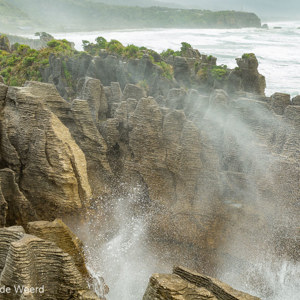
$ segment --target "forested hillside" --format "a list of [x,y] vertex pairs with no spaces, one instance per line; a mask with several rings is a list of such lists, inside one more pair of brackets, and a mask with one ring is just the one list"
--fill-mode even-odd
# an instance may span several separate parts
[[0,15],[2,20],[2,31],[12,31],[12,28],[21,29],[21,25],[30,27],[31,31],[86,31],[103,29],[108,28],[152,28],[156,27],[183,28],[221,28],[260,27],[260,19],[254,14],[250,13],[230,11],[214,12],[206,10],[196,10],[180,9],[161,7],[147,7],[110,5],[89,0],[54,0],[50,1],[42,0],[12,0],[8,1],[2,0],[2,7],[0,11]]

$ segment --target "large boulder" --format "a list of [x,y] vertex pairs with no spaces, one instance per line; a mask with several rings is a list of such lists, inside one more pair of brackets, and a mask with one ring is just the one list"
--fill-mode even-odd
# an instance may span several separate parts
[[150,282],[144,295],[143,300],[152,300],[156,299],[163,300],[175,300],[180,299],[184,300],[195,299],[230,300],[258,300],[260,299],[243,292],[234,289],[228,285],[214,278],[209,277],[189,270],[181,267],[175,267],[172,274],[155,274],[150,278]]

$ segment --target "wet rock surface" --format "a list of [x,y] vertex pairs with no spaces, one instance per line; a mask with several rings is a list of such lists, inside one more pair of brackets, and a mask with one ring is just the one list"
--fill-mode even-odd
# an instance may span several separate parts
[[157,299],[161,300],[182,299],[182,300],[199,299],[226,300],[260,300],[258,298],[234,289],[228,285],[218,280],[192,271],[181,267],[175,267],[172,274],[154,274],[151,278],[143,299],[144,300],[152,300]]
[[[93,292],[89,291],[87,283],[85,279],[76,266],[76,256],[71,256],[56,245],[58,244],[52,242],[55,233],[53,231],[49,239],[42,239],[32,235],[26,234],[22,227],[15,226],[0,229],[0,283],[2,287],[10,288],[11,293],[1,293],[0,299],[10,299],[14,300],[21,299],[44,299],[80,299],[99,299]],[[59,235],[65,239],[59,240],[60,245],[64,248],[69,247],[67,242],[68,237],[68,233]],[[48,229],[45,223],[38,227],[43,228],[45,233]],[[31,224],[31,229],[37,227],[37,224]],[[30,291],[30,287],[34,289],[34,292]],[[57,235],[56,242],[60,238]],[[24,291],[17,290],[18,287]],[[39,235],[43,231],[39,230]],[[29,290],[25,292],[25,287]],[[47,238],[47,234],[43,235]]]

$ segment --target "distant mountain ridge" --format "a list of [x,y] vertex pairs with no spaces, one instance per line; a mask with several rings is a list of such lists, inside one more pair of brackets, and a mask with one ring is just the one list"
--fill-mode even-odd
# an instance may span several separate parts
[[[31,32],[36,31],[48,31],[52,32],[65,31],[87,31],[112,28],[156,28],[160,27],[167,28],[228,28],[251,27],[259,27],[261,24],[260,20],[255,14],[242,12],[229,11],[215,12],[204,10],[171,8],[155,6],[151,7],[127,6],[111,5],[99,2],[98,0],[54,0],[50,1],[42,0],[1,0],[0,13],[0,17],[2,25],[2,31],[19,31],[23,28],[29,27]],[[129,3],[134,3],[137,1],[133,0]],[[157,3],[154,0],[149,3]],[[120,1],[116,0],[113,2],[117,3]]]
[[183,8],[183,6],[181,4],[173,2],[172,1],[168,2],[156,0],[127,0],[125,4],[123,0],[91,0],[91,1],[104,3],[112,5],[118,5],[125,6],[123,5],[130,6],[136,6],[147,7],[156,6],[171,7],[169,8],[175,7],[179,7]]
[[14,28],[31,26],[34,24],[33,23],[29,16],[23,11],[16,6],[10,1],[4,0],[0,0],[0,27],[1,29],[5,28],[9,29],[9,30]]

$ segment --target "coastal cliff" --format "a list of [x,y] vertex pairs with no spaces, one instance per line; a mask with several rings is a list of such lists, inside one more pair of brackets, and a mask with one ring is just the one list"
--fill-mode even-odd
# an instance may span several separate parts
[[[3,256],[1,268],[1,284],[11,286],[12,263],[23,268],[20,261],[41,266],[41,270],[49,270],[57,275],[55,279],[41,278],[54,286],[61,284],[53,298],[66,299],[69,287],[75,293],[88,290],[85,264],[78,244],[68,244],[77,239],[56,218],[62,218],[73,225],[96,219],[107,237],[116,226],[108,208],[106,219],[101,213],[103,203],[108,206],[129,187],[137,186],[139,191],[138,202],[128,205],[134,214],[150,214],[148,243],[171,265],[182,261],[189,267],[216,277],[215,270],[226,266],[228,257],[240,263],[240,269],[246,269],[252,262],[249,257],[270,246],[277,255],[283,253],[291,260],[298,260],[297,243],[293,238],[297,230],[297,212],[294,208],[299,198],[299,118],[300,108],[298,98],[291,99],[288,94],[276,93],[270,97],[265,97],[265,79],[258,71],[258,61],[254,54],[245,54],[237,60],[237,68],[232,70],[224,66],[217,66],[215,58],[203,55],[183,42],[180,53],[157,54],[148,49],[127,48],[115,42],[101,46],[101,39],[95,44],[86,44],[86,52],[76,52],[67,41],[50,41],[48,48],[37,51],[24,46],[12,47],[4,36],[1,41],[1,53],[0,114],[0,215]],[[196,295],[201,287],[180,275],[153,277],[145,299],[173,299],[155,297],[165,285],[177,294],[177,286],[188,286]],[[24,284],[40,276],[28,267],[16,273],[17,282]],[[289,214],[288,226],[280,219],[275,225],[270,221],[280,213],[282,206]],[[204,295],[217,299],[225,299],[204,286]],[[42,252],[47,256],[39,261],[29,255],[31,251]],[[240,239],[239,247],[226,244],[236,238]],[[53,258],[54,270],[45,262]],[[60,234],[65,242],[54,239]],[[28,73],[20,72],[26,64]],[[23,273],[28,274],[25,281],[21,278]],[[172,257],[162,254],[172,252]],[[7,83],[23,86],[8,86]]]

